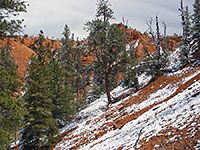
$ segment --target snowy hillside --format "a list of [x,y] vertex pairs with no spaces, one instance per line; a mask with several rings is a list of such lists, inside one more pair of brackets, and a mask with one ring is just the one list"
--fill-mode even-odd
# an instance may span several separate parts
[[[97,150],[122,149],[126,150],[131,149],[142,149],[177,148],[183,147],[184,148],[193,148],[200,149],[200,137],[199,133],[200,121],[199,123],[200,115],[200,67],[187,67],[181,70],[161,76],[155,81],[135,93],[130,89],[123,89],[122,87],[118,87],[111,93],[115,97],[123,95],[121,100],[108,108],[106,106],[106,96],[104,95],[78,114],[75,123],[71,124],[64,129],[63,128],[62,134],[67,133],[66,135],[60,143],[56,145],[55,150],[80,149],[85,150],[90,149]],[[139,81],[147,80],[143,77]]]

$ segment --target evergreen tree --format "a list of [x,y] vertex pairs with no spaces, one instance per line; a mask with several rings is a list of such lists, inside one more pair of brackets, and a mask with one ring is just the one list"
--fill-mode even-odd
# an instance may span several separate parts
[[198,40],[199,42],[200,36],[200,31],[199,33],[200,29],[200,2],[199,0],[195,0],[195,3],[193,5],[193,10],[194,12],[192,16],[192,31],[193,31],[192,35],[193,37],[191,38]]
[[192,38],[193,42],[191,46],[192,48],[192,52],[190,53],[196,53],[194,52],[198,53],[195,55],[197,55],[196,59],[200,59],[200,55],[199,57],[200,51],[199,53],[200,49],[200,31],[199,33],[200,29],[200,2],[199,0],[195,0],[195,3],[193,5],[193,10],[194,12],[192,16]]
[[58,131],[58,125],[53,115],[52,111],[53,107],[53,103],[51,87],[50,81],[48,77],[49,76],[48,65],[48,49],[44,47],[43,41],[44,43],[44,37],[42,31],[36,41],[37,47],[35,50],[36,54],[31,56],[30,63],[28,69],[28,73],[26,76],[25,94],[23,98],[26,103],[28,113],[24,117],[24,127],[21,133],[21,149],[38,150],[48,148],[49,145],[55,142],[55,136]]
[[19,0],[4,0],[0,2],[0,37],[3,38],[7,35],[9,35],[9,33],[12,37],[14,33],[17,32],[21,32],[22,29],[21,24],[23,20],[15,19],[17,20],[11,20],[10,18],[11,16],[15,16],[19,15],[20,12],[26,12],[26,6],[27,6],[25,1]]
[[188,6],[184,7],[183,4],[183,0],[181,0],[181,4],[180,2],[181,7],[179,9],[180,13],[181,11],[180,17],[181,15],[181,21],[183,33],[183,40],[184,44],[189,44],[190,41],[189,40],[190,34],[191,36],[190,27],[191,23],[190,22],[190,15],[188,10]]
[[120,81],[123,87],[133,88],[137,88],[135,89],[138,90],[139,86],[137,75],[138,75],[138,71],[137,66],[138,66],[137,51],[134,42],[129,42],[129,35],[127,33],[128,19],[126,22],[124,18],[123,17],[122,21],[124,25],[123,26],[123,33],[127,40],[126,42],[127,44],[127,49],[128,55],[127,59],[128,59],[123,70],[123,79]]
[[65,70],[65,74],[67,77],[69,82],[71,80],[72,76],[69,72],[72,72],[72,56],[71,52],[72,54],[73,42],[71,38],[70,40],[70,30],[68,26],[69,25],[65,25],[64,30],[62,34],[63,34],[63,36],[61,40],[62,45],[60,53],[61,59],[61,64],[64,68]]
[[189,54],[190,50],[191,34],[191,24],[190,20],[191,18],[189,12],[188,7],[187,5],[184,9],[183,2],[183,0],[181,0],[181,4],[180,2],[181,7],[179,9],[180,13],[181,12],[180,16],[182,21],[181,21],[183,33],[183,46],[182,44],[180,53],[181,57],[181,61],[182,65],[186,65],[186,64],[190,63]]
[[[9,149],[9,144],[14,141],[13,140],[13,135],[19,130],[20,122],[22,121],[22,117],[24,112],[23,105],[23,103],[20,97],[19,90],[21,85],[19,77],[17,71],[17,67],[14,62],[14,59],[10,56],[9,39],[8,42],[7,47],[0,49],[0,149],[4,150],[5,149]],[[24,1],[16,0],[7,0],[5,1],[1,1],[0,4],[0,39],[4,39],[7,36],[13,36],[15,32],[20,32],[22,28],[21,25],[20,27],[21,21],[19,20],[11,20],[9,17],[18,15],[19,12],[25,12],[26,10],[26,6]]]
[[115,18],[113,17],[114,11],[109,7],[111,6],[108,0],[99,0],[97,4],[97,12],[96,16],[97,18],[91,21],[89,21],[85,24],[85,28],[89,33],[88,41],[89,47],[89,51],[96,54],[96,63],[99,68],[95,67],[94,71],[95,70],[98,69],[100,73],[101,77],[102,75],[104,76],[104,80],[107,97],[108,101],[108,105],[112,103],[111,95],[110,93],[111,89],[111,85],[112,83],[110,79],[110,76],[117,73],[117,71],[120,71],[120,66],[122,67],[126,60],[127,55],[125,46],[126,42],[125,38],[123,34],[120,30],[119,28],[114,25],[111,25],[109,21]]
[[84,89],[88,84],[89,86],[89,81],[88,76],[89,78],[89,72],[87,70],[87,66],[83,65],[80,59],[80,58],[83,53],[82,54],[81,41],[80,43],[78,39],[77,39],[76,43],[73,48],[72,51],[73,54],[71,55],[73,56],[72,59],[72,71],[71,73],[73,77],[72,81],[72,85],[75,90],[77,99],[79,99],[79,94],[81,94],[81,90],[85,90]]
[[91,84],[88,94],[87,100],[89,104],[93,102],[99,98],[101,98],[99,97],[103,94],[101,88],[100,90],[100,85],[99,87],[96,83],[92,83],[94,84]]
[[138,63],[136,56],[132,55],[131,54],[128,58],[128,63],[127,63],[125,68],[124,69],[123,74],[123,78],[121,82],[122,82],[122,86],[130,88],[136,88],[137,91],[139,87],[138,77],[137,79],[138,71],[138,67],[137,69]]
[[50,80],[50,85],[49,94],[52,100],[53,105],[52,114],[53,112],[53,117],[58,123],[60,128],[61,127],[65,125],[65,124],[71,120],[71,115],[72,115],[76,112],[73,105],[75,105],[70,101],[74,99],[74,96],[72,88],[68,83],[67,78],[67,76],[65,76],[65,72],[64,68],[61,64],[61,58],[57,50],[53,50],[55,51],[50,52],[49,56],[48,69],[48,77]]
[[186,38],[185,42],[188,43],[192,40],[190,39],[191,35],[191,17],[188,6],[186,6],[185,9],[185,34]]
[[48,43],[46,43],[44,36],[42,30],[37,40],[36,38],[34,50],[37,53],[31,57],[27,75],[26,80],[24,100],[25,100],[28,111],[24,118],[25,118],[24,127],[21,133],[21,149],[47,149],[52,143],[56,142],[56,138],[55,138],[58,133],[58,129],[64,125],[71,120],[71,115],[75,114],[75,105],[73,101],[74,97],[73,91],[71,86],[69,83],[65,68],[62,64],[63,60],[58,50],[51,50]]
[[97,19],[99,17],[101,17],[104,23],[107,22],[109,22],[109,20],[114,19],[114,15],[113,17],[114,13],[113,10],[109,7],[111,7],[110,1],[109,3],[109,0],[97,0],[97,4],[98,6],[96,15]]
[[90,74],[87,66],[82,64],[80,57],[84,54],[82,51],[82,41],[81,43],[77,37],[77,41],[74,41],[73,36],[70,39],[70,30],[68,26],[66,24],[63,34],[64,36],[61,41],[62,41],[62,53],[61,63],[64,68],[65,68],[65,72],[67,77],[68,84],[70,84],[76,96],[75,102],[77,111],[83,107],[86,103],[86,98],[87,94],[84,92],[86,91],[85,89],[89,84],[89,76]]
[[3,149],[8,149],[10,143],[13,142],[13,135],[19,131],[20,122],[22,121],[22,117],[24,112],[23,103],[20,97],[19,91],[21,84],[19,81],[19,77],[17,71],[17,67],[14,63],[14,59],[12,58],[7,50],[1,48],[0,53],[0,149],[5,150]]
[[184,9],[183,2],[183,0],[181,0],[181,8],[179,8],[179,10],[181,13],[182,25],[183,31],[183,43],[181,47],[181,51],[180,52],[182,65],[186,65],[186,64],[194,62],[200,58],[199,56],[200,42],[199,43],[200,37],[200,32],[199,34],[200,26],[200,19],[199,21],[200,16],[199,15],[200,11],[200,7],[199,0],[195,0],[195,3],[193,4],[194,12],[191,17],[187,5]]
[[134,88],[132,87],[136,88],[137,91],[139,87],[138,78],[136,77],[137,73],[136,69],[130,68],[126,68],[126,73],[125,71],[123,75],[122,86],[130,88]]

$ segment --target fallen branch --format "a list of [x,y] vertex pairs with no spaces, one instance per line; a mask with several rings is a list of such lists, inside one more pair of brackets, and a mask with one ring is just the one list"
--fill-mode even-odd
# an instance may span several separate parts
[[145,127],[141,128],[138,134],[138,137],[133,147],[134,149],[136,147],[139,141],[139,139],[141,135],[141,133],[144,128]]

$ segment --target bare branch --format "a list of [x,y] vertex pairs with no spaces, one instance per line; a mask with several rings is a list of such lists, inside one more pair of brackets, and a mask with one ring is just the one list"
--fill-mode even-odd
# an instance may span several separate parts
[[144,128],[145,127],[141,128],[138,134],[138,137],[133,147],[134,149],[136,147],[139,141],[139,139],[141,135],[141,133]]

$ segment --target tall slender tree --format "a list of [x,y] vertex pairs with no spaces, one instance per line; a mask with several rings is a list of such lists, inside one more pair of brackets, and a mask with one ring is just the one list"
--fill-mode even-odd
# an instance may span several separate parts
[[23,98],[26,103],[27,113],[24,117],[24,126],[21,132],[21,149],[39,150],[48,148],[49,145],[56,141],[54,136],[58,133],[58,125],[53,115],[52,111],[53,107],[51,91],[51,86],[49,78],[48,65],[48,49],[44,45],[44,39],[43,32],[41,32],[37,40],[36,39],[37,46],[35,50],[36,54],[31,56],[30,63],[28,69],[28,73],[25,80],[26,81],[25,90],[24,89],[25,94]]
[[81,109],[86,102],[85,89],[89,84],[89,76],[90,74],[87,65],[84,65],[82,62],[80,57],[83,55],[82,42],[77,38],[76,42],[73,38],[74,34],[71,39],[70,36],[70,30],[68,26],[66,25],[64,29],[62,41],[62,48],[61,52],[62,58],[61,63],[64,68],[65,68],[65,72],[67,76],[68,84],[70,84],[71,85],[76,97],[75,101],[77,110]]
[[69,72],[72,72],[72,55],[73,41],[70,37],[70,29],[67,24],[66,26],[65,24],[64,30],[62,34],[63,34],[63,36],[61,40],[62,46],[60,53],[62,54],[60,54],[61,56],[61,64],[65,69],[65,73],[67,77],[68,75],[68,79],[69,81],[72,76]]
[[37,39],[36,38],[34,50],[37,53],[31,57],[27,75],[26,76],[25,94],[23,98],[26,103],[26,105],[28,112],[25,116],[24,127],[21,133],[21,149],[43,149],[48,149],[51,144],[57,141],[55,137],[58,133],[58,129],[64,125],[71,120],[71,115],[75,114],[75,105],[73,102],[74,96],[73,92],[72,87],[69,83],[65,68],[62,65],[62,58],[58,50],[52,50],[46,40],[44,36],[42,30]]
[[13,139],[14,136],[10,136],[18,132],[20,128],[20,124],[22,120],[22,117],[24,112],[23,103],[20,96],[19,91],[21,85],[17,71],[17,67],[14,63],[14,58],[10,57],[10,53],[6,50],[1,48],[0,53],[0,149],[4,150],[9,148],[9,143],[14,142]]
[[200,58],[199,53],[200,55],[200,31],[199,33],[200,29],[200,2],[199,0],[195,0],[194,4],[193,5],[193,10],[194,12],[192,16],[192,28],[191,26],[192,32],[192,37],[193,43],[192,47],[194,48],[192,48],[194,52],[197,52],[197,59],[199,59]]
[[184,7],[183,0],[181,0],[180,4],[180,8],[179,8],[181,20],[182,29],[183,39],[183,43],[181,47],[181,51],[180,52],[182,65],[186,65],[186,64],[190,63],[189,54],[190,50],[191,34],[191,24],[190,20],[191,18],[189,13],[188,6]]
[[190,21],[190,17],[187,5],[186,7],[184,7],[183,0],[181,0],[180,5],[180,6],[179,10],[181,14],[180,13],[182,28],[183,36],[183,40],[184,44],[189,44],[189,37],[191,33],[190,30],[190,24],[191,26]]
[[111,91],[111,84],[110,75],[113,75],[113,73],[117,73],[117,68],[119,72],[120,70],[120,66],[121,68],[126,61],[126,59],[127,55],[125,46],[126,42],[124,35],[120,29],[114,25],[110,24],[110,20],[114,19],[113,13],[114,14],[113,10],[110,8],[111,4],[108,0],[101,0],[97,1],[97,11],[96,16],[97,18],[91,21],[86,22],[85,27],[86,31],[90,32],[89,33],[88,41],[89,47],[89,52],[95,53],[96,57],[96,63],[99,68],[95,68],[95,69],[99,69],[100,74],[105,76],[104,77],[105,87],[108,101],[108,105],[112,104]]
[[48,79],[50,80],[49,84],[50,84],[49,92],[50,98],[51,96],[53,106],[52,109],[53,118],[58,122],[59,127],[61,127],[71,120],[71,115],[72,115],[76,112],[74,107],[74,103],[70,102],[74,99],[75,95],[74,97],[72,86],[68,83],[64,68],[61,64],[61,58],[59,54],[59,50],[54,50],[52,51],[53,52],[49,51],[48,66],[48,71],[47,69],[48,75]]
[[193,38],[195,38],[199,39],[200,35],[199,36],[200,32],[199,34],[200,26],[200,1],[199,0],[195,0],[195,3],[193,5],[193,10],[194,12],[192,16],[192,21],[193,25],[192,26],[193,34]]

